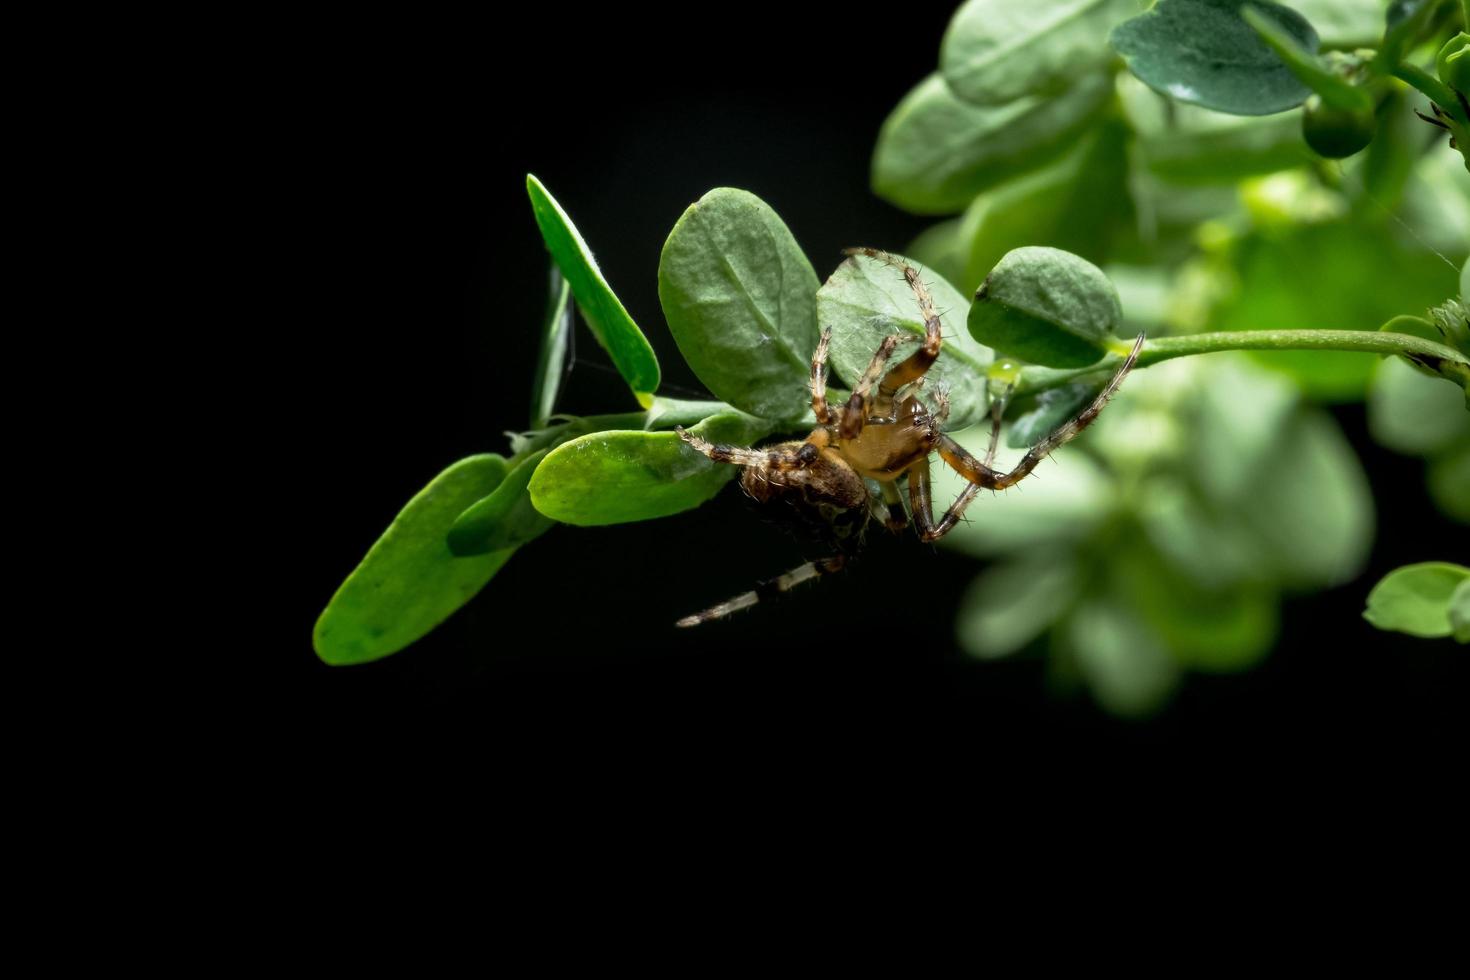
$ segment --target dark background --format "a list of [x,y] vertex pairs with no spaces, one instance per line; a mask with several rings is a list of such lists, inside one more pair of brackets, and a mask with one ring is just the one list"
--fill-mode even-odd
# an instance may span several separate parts
[[[527,171],[537,174],[575,220],[614,287],[661,357],[666,394],[700,396],[661,319],[655,280],[662,240],[687,205],[716,185],[748,188],[776,208],[824,278],[849,244],[900,248],[929,223],[879,202],[867,188],[868,161],[881,121],[907,90],[933,68],[951,6],[751,4],[726,9],[717,25],[626,7],[614,15],[526,9],[470,21],[427,19],[309,24],[291,42],[301,57],[265,163],[296,207],[278,237],[290,299],[261,330],[282,352],[284,454],[273,485],[295,542],[286,560],[287,625],[270,655],[285,667],[278,685],[307,745],[332,757],[409,744],[531,759],[628,750],[685,760],[731,751],[761,762],[859,757],[878,747],[929,745],[981,763],[1007,753],[1121,746],[1182,760],[1205,748],[1262,762],[1283,752],[1420,753],[1464,736],[1465,649],[1376,632],[1359,618],[1367,588],[1398,563],[1469,554],[1465,534],[1432,511],[1419,465],[1368,443],[1361,405],[1336,412],[1372,475],[1380,523],[1371,569],[1355,584],[1287,604],[1279,648],[1261,668],[1242,676],[1190,676],[1175,704],[1147,725],[1114,722],[1083,698],[1054,697],[1040,655],[987,665],[966,659],[953,644],[953,610],[979,565],[913,539],[878,540],[849,571],[727,622],[681,632],[672,622],[802,562],[802,551],[783,529],[766,524],[733,486],[700,510],[647,524],[591,529],[558,527],[519,553],[477,599],[419,644],[379,664],[333,669],[318,663],[309,644],[314,617],[401,506],[447,463],[480,451],[508,452],[502,432],[525,427],[548,264],[523,188]],[[636,409],[603,353],[579,323],[576,362],[557,408],[583,414]]]

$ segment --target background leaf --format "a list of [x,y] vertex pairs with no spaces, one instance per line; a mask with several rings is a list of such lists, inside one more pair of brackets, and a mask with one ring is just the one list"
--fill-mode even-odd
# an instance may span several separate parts
[[464,509],[492,492],[507,475],[506,459],[493,453],[463,459],[442,472],[403,509],[332,598],[314,626],[313,641],[318,656],[329,665],[359,664],[391,655],[426,634],[477,593],[513,554],[512,548],[473,558],[457,558],[447,548],[446,533]]
[[[857,384],[883,338],[899,332],[922,338],[925,330],[915,295],[899,270],[865,255],[847,257],[817,293],[818,315],[822,327],[833,329],[829,360],[838,375],[850,385]],[[946,428],[962,428],[984,416],[988,410],[985,373],[994,356],[992,351],[975,341],[962,327],[970,305],[947,281],[919,263],[907,260],[918,269],[931,294],[945,326],[941,356],[928,373],[926,390],[930,395],[940,385],[950,390],[952,412]],[[913,352],[915,345],[910,344],[899,347],[890,363],[894,365]]]
[[659,297],[671,331],[689,366],[713,394],[739,409],[768,419],[796,420],[810,407],[809,368],[818,339],[816,311],[817,276],[787,227],[769,206],[748,191],[720,187],[707,193],[681,216],[663,247],[659,269]]
[[1069,551],[1048,549],[990,567],[978,577],[965,594],[956,621],[956,635],[961,647],[974,657],[990,659],[1006,656],[1019,650],[1043,634],[1066,613],[1078,590],[1076,559]]
[[1292,0],[1287,5],[1298,12],[1314,27],[1324,48],[1348,49],[1373,46],[1381,39],[1388,0]]
[[1395,569],[1382,579],[1369,593],[1364,617],[1377,628],[1428,638],[1450,636],[1453,631],[1449,613],[1452,595],[1470,579],[1470,568],[1444,562],[1424,562]]
[[1078,256],[1055,248],[1027,247],[1012,250],[996,265],[978,291],[968,319],[969,332],[977,341],[1005,354],[1034,363],[1055,367],[1082,367],[1095,363],[1111,350],[1123,315],[1116,291],[1100,269]]
[[954,14],[941,45],[940,64],[945,81],[959,98],[981,105],[998,105],[1026,95],[1055,93],[1089,71],[1104,69],[1113,58],[1107,37],[1112,27],[1141,10],[1143,0],[1035,0],[1021,5],[1009,0],[969,0]]
[[[546,456],[530,479],[530,494],[536,509],[548,517],[573,525],[594,526],[652,519],[684,511],[704,503],[740,471],[738,466],[714,462],[688,447],[674,432],[610,431],[589,434],[562,444]],[[770,432],[770,423],[736,411],[710,417],[691,431],[714,442],[748,446]]]
[[535,217],[547,247],[569,284],[590,330],[608,354],[642,406],[648,407],[660,381],[660,369],[652,347],[605,280],[587,244],[560,205],[533,175],[527,175],[527,188]]
[[450,551],[461,558],[519,546],[532,540],[550,528],[554,522],[540,514],[533,506],[527,489],[531,476],[549,450],[541,450],[528,456],[517,464],[493,492],[470,506],[455,521],[445,537]]
[[1128,130],[1120,121],[1112,120],[1085,137],[1056,163],[1008,182],[977,197],[964,216],[963,234],[968,238],[963,275],[955,284],[971,295],[1004,255],[1014,249],[1033,244],[1067,250],[1099,265],[1107,261],[1116,243],[1131,233],[1135,218],[1129,185]]
[[1094,123],[1097,112],[1112,94],[1112,79],[1105,74],[1086,76],[1061,95],[1026,97],[1001,106],[983,107],[967,103],[951,92],[941,76],[935,73],[923,81],[903,99],[883,124],[873,156],[872,188],[879,197],[916,214],[951,214],[961,211],[978,193],[1011,177],[1038,167],[1054,157]]
[[1470,441],[1470,414],[1464,410],[1464,393],[1454,383],[1441,378],[1425,376],[1397,357],[1380,362],[1369,394],[1368,415],[1371,433],[1377,442],[1401,453],[1426,456],[1446,450],[1459,441]]
[[[1302,137],[1300,119],[1294,115],[1254,116],[1232,115],[1178,102],[1156,92],[1129,76],[1120,79],[1118,88],[1124,112],[1136,134],[1134,145],[1138,160],[1152,174],[1171,182],[1191,184],[1230,181],[1301,165],[1315,159]],[[1165,188],[1168,197],[1178,196],[1177,187]]]
[[1466,578],[1455,590],[1450,599],[1449,617],[1453,636],[1457,642],[1464,644],[1470,643],[1470,578]]
[[1306,51],[1316,53],[1320,41],[1309,23],[1293,10],[1264,0],[1162,0],[1152,10],[1124,22],[1112,31],[1111,41],[1135,75],[1160,92],[1188,102],[1239,115],[1267,115],[1298,106],[1311,91],[1301,83],[1238,13],[1245,2],[1274,21]]
[[1100,704],[1112,714],[1139,720],[1151,716],[1166,704],[1181,680],[1182,672],[1155,635],[1128,610],[1108,602],[1094,601],[1082,606],[1069,620],[1066,633],[1067,643],[1083,676]]

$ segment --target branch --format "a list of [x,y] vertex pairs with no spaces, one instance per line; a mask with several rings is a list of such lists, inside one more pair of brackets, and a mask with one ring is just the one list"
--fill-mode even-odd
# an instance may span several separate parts
[[[1136,364],[1141,367],[1182,356],[1230,350],[1314,350],[1353,351],[1384,355],[1397,354],[1442,371],[1444,366],[1470,383],[1470,360],[1450,347],[1412,335],[1374,331],[1330,330],[1268,330],[1206,333],[1154,339],[1146,342]],[[1031,366],[1022,369],[1012,394],[1019,395],[1062,386],[1093,375],[1105,376],[1114,372],[1125,357],[1113,353],[1094,365],[1078,369],[1061,369]]]

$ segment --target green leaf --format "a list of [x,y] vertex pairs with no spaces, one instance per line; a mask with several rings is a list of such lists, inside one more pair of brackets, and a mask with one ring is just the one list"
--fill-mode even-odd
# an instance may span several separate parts
[[535,217],[547,247],[568,282],[587,325],[632,390],[641,405],[648,407],[660,381],[660,369],[652,347],[605,280],[587,244],[560,205],[533,175],[527,175],[527,188]]
[[1315,159],[1302,138],[1300,120],[1291,115],[1241,116],[1222,113],[1166,99],[1127,75],[1120,80],[1119,91],[1126,116],[1136,133],[1137,156],[1149,173],[1172,182],[1192,184],[1231,181],[1301,165]]
[[1153,715],[1170,700],[1181,679],[1182,671],[1154,634],[1129,611],[1111,603],[1095,601],[1080,607],[1067,623],[1066,640],[1083,675],[1101,706],[1112,714],[1133,719],[1142,719]]
[[332,598],[314,626],[313,642],[318,656],[329,665],[360,664],[389,656],[426,634],[477,593],[513,554],[511,548],[474,558],[456,558],[445,543],[448,530],[465,508],[493,491],[507,475],[507,460],[493,453],[463,459],[443,471],[403,509]]
[[1373,101],[1365,90],[1355,86],[1333,71],[1312,52],[1305,49],[1294,36],[1276,21],[1247,4],[1240,11],[1242,17],[1298,79],[1320,96],[1325,105],[1351,113],[1372,115]]
[[[1162,0],[1151,10],[1121,24],[1112,32],[1111,41],[1135,75],[1160,92],[1191,103],[1239,115],[1268,115],[1298,106],[1310,92],[1239,15],[1247,0]],[[1264,0],[1249,0],[1252,6],[1268,17],[1308,52],[1315,52],[1320,41],[1309,23],[1293,10]]]
[[1374,517],[1371,489],[1356,454],[1331,417],[1319,409],[1301,413],[1288,427],[1275,454],[1262,469],[1258,491],[1244,515],[1263,546],[1281,582],[1291,587],[1318,588],[1345,583],[1360,573],[1373,539]]
[[1064,422],[1076,415],[1100,392],[1106,381],[1094,382],[1080,382],[1043,390],[1033,397],[1017,405],[1018,411],[1011,424],[1007,436],[1007,445],[1012,448],[1026,448],[1038,443]]
[[1019,650],[1047,631],[1067,611],[1080,586],[1075,556],[1065,550],[1044,550],[1005,564],[995,565],[981,574],[965,593],[956,622],[956,634],[961,647],[972,656],[984,659],[1004,657]]
[[1197,416],[1190,441],[1192,474],[1207,501],[1220,513],[1242,511],[1258,498],[1264,485],[1275,482],[1270,472],[1293,425],[1300,398],[1298,391],[1284,376],[1264,370],[1240,354],[1215,354],[1209,359],[1208,382],[1200,385],[1196,402]]
[[1466,578],[1455,590],[1451,597],[1449,611],[1449,618],[1454,639],[1460,644],[1470,644],[1470,578]]
[[1460,274],[1459,283],[1460,294],[1464,302],[1470,305],[1470,259],[1463,266]]
[[1429,23],[1441,0],[1392,0],[1388,6],[1385,21],[1385,35],[1379,48],[1378,61],[1389,70],[1398,65],[1409,47]]
[[1092,126],[1112,92],[1111,78],[1105,72],[1080,78],[1072,88],[1057,96],[1030,96],[994,108],[976,106],[957,98],[938,74],[931,75],[910,92],[884,122],[874,154],[871,185],[878,196],[915,214],[949,214],[959,212],[981,191],[1048,162]]
[[569,283],[553,262],[551,273],[550,297],[543,327],[542,342],[533,383],[531,410],[531,428],[543,428],[552,414],[563,375],[566,354],[573,328]]
[[539,536],[555,523],[535,510],[527,490],[532,474],[549,450],[541,450],[523,459],[491,493],[464,510],[451,527],[446,537],[446,542],[451,552],[460,557],[468,557],[520,546]]
[[[594,526],[652,519],[694,508],[711,498],[740,468],[711,461],[685,444],[675,432],[611,431],[589,434],[563,444],[547,455],[529,480],[532,503],[545,516],[573,525]],[[770,432],[769,422],[736,411],[711,417],[693,428],[693,433],[718,443],[748,446]]]
[[969,0],[954,14],[941,45],[940,64],[944,79],[958,97],[979,105],[999,105],[1025,95],[1056,93],[1086,73],[1104,69],[1112,59],[1107,36],[1114,25],[1140,12],[1142,0],[1037,0],[1019,6],[1011,0]]
[[1082,367],[1092,364],[1117,347],[1115,332],[1123,317],[1116,290],[1099,268],[1079,257],[1051,247],[1027,247],[1012,250],[996,265],[978,291],[967,322],[972,337],[995,350],[1037,364],[1055,367]]
[[[905,333],[920,339],[926,331],[914,292],[899,270],[865,255],[847,257],[817,293],[818,316],[823,327],[833,330],[829,361],[839,376],[853,386],[862,377],[882,339],[891,334]],[[984,417],[988,410],[985,371],[993,360],[993,353],[953,325],[964,321],[970,304],[948,282],[920,264],[906,259],[918,269],[947,328],[940,357],[927,374],[927,391],[947,387],[951,397],[951,417],[946,427],[960,429]],[[901,346],[894,354],[892,365],[912,353],[912,346]]]
[[1445,562],[1424,562],[1395,569],[1378,582],[1368,596],[1364,617],[1378,629],[1405,633],[1426,638],[1450,636],[1454,630],[1450,617],[1451,599],[1470,578],[1470,568]]
[[964,275],[958,284],[972,292],[1008,251],[1028,245],[1048,246],[1072,252],[1098,265],[1107,261],[1116,243],[1135,226],[1135,216],[1129,187],[1128,128],[1121,121],[1111,121],[1085,137],[1055,164],[1008,182],[976,198],[964,217],[969,246]]
[[[1277,601],[1275,593],[1257,584],[1245,582],[1221,583],[1211,588],[1203,585],[1190,575],[1181,575],[1152,549],[1137,541],[1125,545],[1109,563],[1110,584],[1124,605],[1138,615],[1174,659],[1190,668],[1215,672],[1237,671],[1255,665],[1269,652],[1277,631]],[[1238,557],[1228,550],[1209,555],[1218,561]]]
[[1470,438],[1470,414],[1463,409],[1463,393],[1458,386],[1442,378],[1425,376],[1397,357],[1381,362],[1369,393],[1368,416],[1370,430],[1376,442],[1398,452],[1425,457],[1446,450],[1459,441]]
[[1458,522],[1470,524],[1470,445],[1465,445],[1457,451],[1431,461],[1428,474],[1428,484],[1431,495],[1439,509]]
[[664,312],[679,349],[694,372],[712,393],[740,410],[766,418],[791,421],[810,408],[809,367],[818,339],[815,298],[819,283],[813,268],[784,223],[769,206],[748,191],[717,187],[691,206],[676,224],[664,246],[659,267],[659,295]]
[[1313,27],[1319,36],[1323,48],[1350,49],[1374,46],[1382,36],[1387,0],[1292,0],[1287,5],[1303,16]]
[[903,252],[952,283],[958,283],[961,290],[968,289],[964,280],[969,238],[964,228],[965,218],[959,217],[940,222],[928,228],[912,240]]

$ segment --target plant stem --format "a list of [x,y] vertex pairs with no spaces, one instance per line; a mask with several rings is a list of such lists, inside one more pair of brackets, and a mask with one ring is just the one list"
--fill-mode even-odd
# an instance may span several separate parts
[[1394,75],[1412,86],[1428,97],[1453,117],[1462,122],[1470,121],[1464,118],[1464,111],[1454,93],[1449,87],[1426,71],[1408,62],[1402,62],[1393,69]]
[[[1406,355],[1418,361],[1451,366],[1451,370],[1470,381],[1470,359],[1445,345],[1407,334],[1372,331],[1335,330],[1268,330],[1264,331],[1231,331],[1158,338],[1146,342],[1137,362],[1137,366],[1145,366],[1178,357],[1228,350],[1324,350]],[[1059,387],[1088,376],[1108,374],[1116,370],[1124,357],[1114,353],[1093,366],[1077,369],[1061,369],[1033,366],[1022,369],[1013,394],[1021,394]]]

